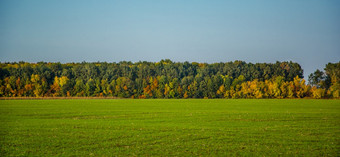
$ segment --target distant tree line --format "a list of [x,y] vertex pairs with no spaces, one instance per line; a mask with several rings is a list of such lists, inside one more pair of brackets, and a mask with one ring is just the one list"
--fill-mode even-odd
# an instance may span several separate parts
[[247,63],[243,61],[238,61],[212,64],[192,62],[173,62],[169,59],[158,62],[138,62],[134,63],[125,61],[117,63],[111,63],[101,62],[89,63],[85,62],[79,63],[48,63],[44,62],[32,63],[23,62],[5,63],[0,63],[0,97],[7,97],[110,97],[133,98],[302,98],[306,97],[319,98],[339,98],[340,84],[340,63],[330,63],[326,65],[325,72],[318,70],[309,75],[309,84],[306,84],[303,78],[303,71],[299,63],[289,62],[263,63]]

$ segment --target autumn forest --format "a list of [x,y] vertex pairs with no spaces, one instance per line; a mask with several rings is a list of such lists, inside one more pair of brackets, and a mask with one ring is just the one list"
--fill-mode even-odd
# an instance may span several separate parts
[[308,76],[308,82],[304,79],[303,70],[298,63],[290,62],[262,63],[247,63],[243,61],[238,61],[222,63],[214,63],[212,64],[191,62],[173,62],[169,59],[158,62],[138,62],[134,63],[125,61],[117,63],[111,63],[101,62],[89,63],[85,62],[79,63],[65,63],[67,64],[42,62],[34,63],[21,62],[3,63],[0,64],[0,97],[107,97],[130,98],[339,98],[340,88],[340,62],[336,63],[329,63],[325,66],[324,71],[318,70]]

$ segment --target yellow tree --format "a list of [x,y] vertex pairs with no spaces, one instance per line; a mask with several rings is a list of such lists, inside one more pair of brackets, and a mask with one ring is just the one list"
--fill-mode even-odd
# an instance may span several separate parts
[[264,92],[265,87],[265,83],[261,81],[256,81],[256,86],[254,95],[256,99],[257,97],[259,99],[260,98],[264,98],[264,94],[265,90]]
[[311,88],[312,97],[318,99],[324,98],[325,94],[325,89],[321,88],[316,88],[318,87],[314,86]]
[[294,79],[293,83],[294,87],[295,96],[298,98],[302,98],[306,96],[308,96],[308,92],[310,87],[305,84],[305,80],[300,78],[297,75]]
[[188,98],[188,94],[186,90],[183,96],[184,99],[187,99]]
[[287,98],[288,96],[288,90],[289,82],[283,82],[280,87],[281,93],[281,97],[283,98]]
[[248,94],[249,98],[254,98],[256,96],[256,92],[258,89],[258,85],[257,87],[258,81],[257,79],[256,79],[252,81],[248,81],[248,86],[249,86],[248,90],[249,96]]
[[170,86],[167,84],[165,84],[164,91],[164,96],[168,98],[169,98]]
[[44,92],[42,86],[42,82],[40,76],[37,74],[34,75],[33,73],[31,76],[31,81],[33,85],[33,92],[36,97],[40,97],[43,96]]
[[150,85],[150,89],[152,93],[152,96],[157,96],[155,97],[161,98],[162,96],[162,95],[159,89],[158,90],[159,85],[157,77],[153,78],[151,77],[150,81],[149,79]]
[[224,85],[221,85],[218,89],[216,93],[219,98],[220,96],[220,98],[224,96],[225,90],[225,89]]
[[69,79],[65,76],[59,77],[56,76],[52,85],[51,86],[51,90],[52,96],[61,96],[63,95],[62,91],[63,89],[65,96],[67,92],[63,87],[67,84],[67,83]]
[[146,96],[148,98],[153,96],[150,86],[151,85],[148,85],[144,88],[143,89],[144,96]]
[[245,82],[244,81],[241,85],[240,96],[243,98],[249,98],[250,92],[249,94],[250,89],[248,83],[249,81]]
[[340,98],[340,83],[336,82],[334,83],[332,83],[332,84],[327,92],[328,95],[332,97],[337,99]]
[[276,88],[275,84],[270,80],[269,80],[266,82],[268,90],[267,93],[267,97],[270,98],[274,98],[275,94]]
[[287,90],[287,98],[294,98],[294,88],[295,90],[294,84],[291,80],[289,83],[288,81]]
[[18,77],[16,81],[16,88],[18,92],[17,95],[19,96],[23,96],[24,92],[24,89],[23,84],[20,77]]
[[274,97],[277,98],[283,98],[282,93],[281,86],[283,85],[284,81],[283,82],[284,78],[285,77],[279,76],[275,78],[274,87]]

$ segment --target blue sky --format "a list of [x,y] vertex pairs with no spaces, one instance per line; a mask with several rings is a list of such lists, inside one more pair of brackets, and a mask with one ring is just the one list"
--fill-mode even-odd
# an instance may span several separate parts
[[19,1],[7,0],[0,0],[0,61],[57,62],[105,61],[109,62],[130,61],[159,61],[163,59],[170,59],[174,61],[205,62],[209,63],[239,60],[256,63],[261,62],[292,61],[300,63],[305,72],[305,78],[316,69],[323,69],[328,62],[340,62],[340,1],[336,0],[232,0],[205,0],[177,0],[166,1],[146,0],[125,0],[120,1],[108,0],[23,0]]

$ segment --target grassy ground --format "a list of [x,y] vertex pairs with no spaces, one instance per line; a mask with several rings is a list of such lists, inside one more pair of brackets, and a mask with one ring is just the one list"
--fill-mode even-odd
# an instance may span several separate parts
[[194,156],[198,155],[207,156],[316,156],[338,156],[340,151],[340,100],[195,100],[78,100],[0,100],[0,156],[119,156]]

